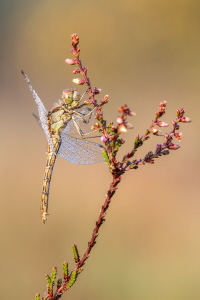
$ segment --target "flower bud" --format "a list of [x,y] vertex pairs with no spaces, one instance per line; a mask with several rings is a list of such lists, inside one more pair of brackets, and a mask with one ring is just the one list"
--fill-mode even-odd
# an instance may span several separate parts
[[65,62],[70,65],[75,65],[77,63],[76,59],[66,59]]
[[99,102],[102,104],[109,102],[108,101],[109,95],[105,95],[104,98]]
[[79,38],[78,34],[74,33],[71,35],[72,42],[75,44],[78,44],[79,40]]
[[124,124],[120,124],[118,127],[118,131],[119,133],[123,133],[127,132],[127,130]]
[[180,117],[180,122],[185,123],[190,123],[192,120],[188,117],[182,117],[181,119]]
[[73,74],[77,74],[80,73],[80,69],[76,68],[72,71]]
[[157,134],[158,133],[158,129],[154,128],[153,127],[152,132],[153,134]]
[[96,88],[95,86],[94,91],[95,94],[100,94],[101,93],[101,89],[100,88]]
[[174,133],[174,137],[178,139],[179,140],[181,140],[183,138],[183,134],[180,132],[176,132],[178,133]]
[[151,131],[154,135],[160,136],[164,136],[163,135],[162,131],[155,128],[154,127]]
[[100,124],[99,123],[95,123],[92,127],[91,125],[91,129],[94,130],[98,130],[100,128]]
[[181,116],[182,118],[185,112],[185,109],[183,108],[181,108],[177,110],[177,117],[181,118]]
[[172,143],[168,146],[168,149],[172,150],[176,150],[180,148],[180,145]]
[[108,139],[104,136],[101,136],[101,141],[105,143],[107,140]]
[[163,121],[157,121],[156,124],[157,126],[162,127],[168,127],[169,125],[169,124]]
[[81,85],[85,84],[85,81],[79,78],[76,78],[72,80],[75,84]]
[[116,123],[117,122],[119,124],[123,123],[123,119],[121,117],[117,117]]

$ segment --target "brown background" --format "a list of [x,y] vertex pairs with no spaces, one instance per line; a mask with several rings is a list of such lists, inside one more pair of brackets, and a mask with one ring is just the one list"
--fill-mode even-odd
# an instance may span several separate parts
[[[107,299],[146,300],[195,300],[200,298],[200,212],[199,189],[199,103],[200,89],[199,80],[200,58],[200,6],[199,1],[170,0],[114,1],[109,0],[97,1],[73,1],[65,0],[55,1],[5,0],[0,2],[1,26],[0,48],[1,70],[0,106],[1,150],[0,160],[1,190],[0,231],[1,299],[33,299],[36,292],[44,293],[46,285],[45,276],[55,264],[61,276],[61,263],[67,259],[73,269],[70,246],[77,242],[81,254],[85,249],[111,179],[106,165],[77,166],[59,158],[55,167],[50,196],[50,219],[44,227],[39,217],[39,206],[46,155],[46,143],[44,134],[36,123],[31,114],[38,110],[20,73],[21,67],[28,74],[34,87],[49,110],[58,99],[63,89],[74,87],[72,83],[72,67],[65,64],[64,59],[71,58],[70,49],[70,34],[77,32],[81,39],[82,58],[84,65],[88,67],[93,86],[102,87],[102,94],[110,94],[110,101],[106,108],[105,116],[110,120],[116,120],[118,105],[126,103],[138,114],[131,121],[135,128],[126,135],[127,141],[121,155],[130,149],[134,135],[142,134],[151,121],[160,101],[168,100],[167,115],[163,120],[170,123],[178,107],[186,107],[186,115],[193,119],[192,124],[182,124],[181,130],[184,134],[180,150],[172,152],[170,156],[161,158],[155,164],[142,167],[138,170],[128,172],[124,177],[114,198],[95,248],[76,284],[63,298],[77,300]],[[142,157],[147,150],[154,150],[153,145],[162,141],[158,138],[150,142],[137,153],[137,157]]]

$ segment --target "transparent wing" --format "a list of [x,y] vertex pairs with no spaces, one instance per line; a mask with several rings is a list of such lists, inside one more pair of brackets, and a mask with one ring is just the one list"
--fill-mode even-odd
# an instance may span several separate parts
[[54,148],[49,131],[48,123],[48,119],[47,116],[48,112],[43,104],[41,100],[33,88],[30,82],[30,81],[27,76],[23,73],[21,74],[24,74],[26,82],[27,82],[30,90],[37,106],[39,115],[39,119],[38,121],[42,128],[45,134],[49,144],[50,144],[52,150],[52,152]]
[[63,158],[67,160],[72,163],[79,164],[90,164],[104,161],[102,154],[103,145],[102,147],[99,143],[94,143],[84,139],[79,139],[71,136],[67,134],[68,132],[68,124],[70,128],[74,127],[70,124],[74,122],[72,121],[69,122],[66,127],[61,134],[61,145],[58,154]]

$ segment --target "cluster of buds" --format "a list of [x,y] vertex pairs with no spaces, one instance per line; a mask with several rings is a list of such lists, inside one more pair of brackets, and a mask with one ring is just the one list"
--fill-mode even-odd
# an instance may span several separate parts
[[[176,111],[176,118],[172,123],[172,130],[167,133],[162,133],[161,128],[169,127],[169,124],[159,119],[165,114],[167,102],[163,100],[159,105],[157,112],[155,113],[155,117],[150,126],[146,131],[144,135],[140,137],[136,135],[133,149],[126,155],[125,155],[121,164],[126,163],[126,168],[130,168],[146,162],[153,163],[155,157],[168,154],[170,150],[176,150],[181,147],[177,144],[173,143],[173,138],[175,138],[179,141],[183,138],[183,134],[181,132],[177,132],[179,129],[179,123],[187,123],[192,122],[190,118],[184,116],[185,110],[182,108]],[[124,105],[118,108],[119,115],[116,120],[117,124],[115,127],[112,123],[107,124],[103,117],[102,106],[108,102],[108,95],[105,95],[98,106],[94,97],[102,91],[97,88],[91,89],[90,80],[87,76],[87,70],[82,64],[79,58],[80,52],[80,48],[78,48],[79,38],[77,34],[71,35],[73,48],[70,52],[74,55],[74,59],[66,59],[66,63],[70,65],[77,65],[78,67],[74,68],[73,73],[82,75],[82,79],[78,78],[73,79],[73,83],[80,85],[86,84],[88,86],[87,93],[89,95],[89,99],[85,100],[85,104],[91,104],[96,107],[96,113],[95,117],[99,122],[92,126],[92,130],[99,130],[101,133],[101,141],[105,143],[105,150],[109,157],[109,162],[117,167],[115,156],[119,148],[124,142],[120,137],[120,134],[126,133],[128,129],[132,129],[133,125],[127,122],[127,117],[137,115],[129,109],[127,105]],[[164,137],[164,142],[159,147],[157,146],[155,153],[149,152],[145,158],[137,161],[135,159],[132,163],[127,161],[134,155],[137,150],[144,142],[149,139],[150,135],[151,134]]]
[[79,68],[76,68],[73,70],[73,74],[77,74],[81,73],[85,77],[84,79],[78,78],[73,79],[73,81],[75,84],[82,85],[86,83],[87,83],[87,79],[86,75],[87,73],[87,69],[82,67],[81,62],[79,58],[80,54],[80,48],[78,48],[79,38],[77,34],[72,34],[71,37],[72,41],[71,44],[73,48],[71,49],[71,53],[73,54],[75,58],[73,59],[66,59],[65,62],[70,65],[78,65]]
[[116,119],[118,125],[117,128],[118,133],[123,133],[127,132],[127,129],[132,129],[133,127],[134,126],[126,121],[127,120],[127,116],[135,116],[136,114],[132,111],[129,109],[127,105],[123,105],[125,106],[122,106],[118,108],[118,112],[122,114],[121,116],[117,117],[117,121]]
[[183,138],[183,134],[180,132],[175,132],[174,135],[174,137],[178,139],[179,141]]
[[167,103],[167,101],[164,101],[160,103],[158,111],[157,111],[155,116],[157,120],[159,118],[160,118],[165,114],[165,110]]
[[178,122],[185,123],[190,123],[191,121],[192,120],[188,117],[186,117],[184,116],[185,110],[184,108],[180,108],[182,109],[178,109],[176,113],[177,119],[176,117],[177,124]]
[[[94,96],[100,93],[101,91],[102,90],[98,88],[94,88],[94,90],[92,90],[89,77],[87,77],[87,68],[83,67],[80,58],[79,60],[80,52],[80,48],[78,48],[79,38],[77,34],[72,34],[71,37],[72,41],[71,44],[73,48],[71,49],[71,53],[73,54],[75,58],[73,59],[66,59],[65,62],[70,65],[76,65],[79,67],[74,68],[72,72],[74,73],[72,74],[78,74],[82,75],[82,78],[75,78],[71,81],[74,81],[72,82],[78,85],[82,85],[86,84],[87,86],[87,95],[88,93],[90,99],[86,100],[85,103],[90,104],[91,104],[96,107],[97,107],[97,103],[95,99],[94,100]],[[105,98],[101,103],[101,105],[105,104],[106,103]]]

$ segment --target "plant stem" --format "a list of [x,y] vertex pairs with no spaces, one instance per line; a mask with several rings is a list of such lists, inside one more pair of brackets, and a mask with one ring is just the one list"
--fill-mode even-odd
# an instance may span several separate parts
[[88,241],[88,246],[82,258],[78,263],[76,269],[78,269],[82,267],[89,256],[91,251],[93,247],[96,243],[96,239],[99,234],[99,230],[101,226],[105,221],[105,217],[107,209],[108,209],[112,198],[116,191],[118,183],[119,184],[121,180],[121,178],[117,175],[113,175],[113,179],[111,185],[110,183],[110,188],[107,193],[105,201],[101,208],[98,219],[96,222],[95,228],[94,229],[92,233],[92,236],[89,242]]

